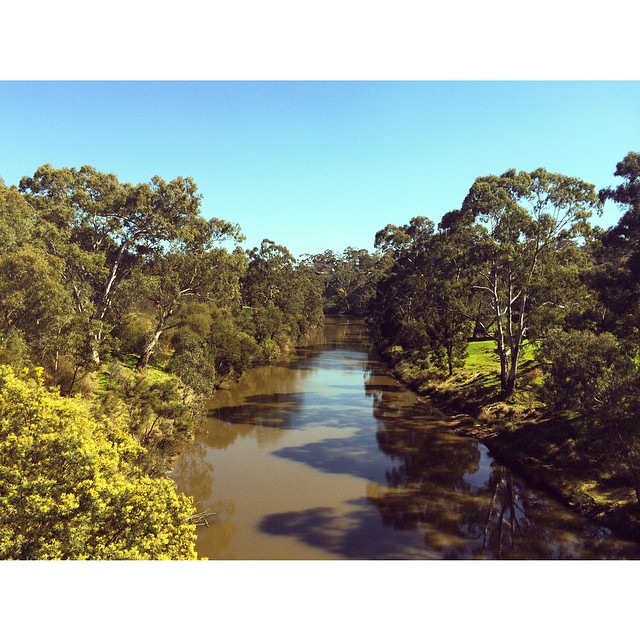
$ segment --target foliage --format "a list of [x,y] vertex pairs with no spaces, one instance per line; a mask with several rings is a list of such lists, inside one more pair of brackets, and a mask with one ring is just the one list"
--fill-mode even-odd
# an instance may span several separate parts
[[637,499],[640,504],[640,433],[637,426],[640,415],[640,387],[638,366],[633,354],[614,335],[605,332],[599,335],[587,330],[565,332],[556,330],[551,332],[540,348],[540,354],[547,374],[543,389],[549,406],[560,411],[577,410],[582,419],[588,421],[588,427],[580,439],[586,442],[597,441],[602,453],[611,453],[624,461],[631,476]]
[[332,251],[328,250],[320,254],[304,256],[303,262],[314,274],[322,284],[325,312],[330,313],[364,317],[368,311],[375,295],[377,280],[380,274],[380,263],[379,256],[369,254],[367,250],[348,247],[338,256]]
[[590,281],[607,313],[602,321],[604,327],[639,345],[640,325],[640,214],[640,153],[630,152],[617,166],[615,174],[623,179],[622,184],[601,190],[599,194],[602,201],[611,200],[622,209],[623,215],[616,225],[600,236],[599,242],[594,249],[596,267]]
[[378,279],[376,299],[370,319],[373,330],[383,344],[393,343],[415,352],[422,357],[427,356],[436,368],[453,375],[454,369],[463,363],[466,352],[470,321],[466,312],[469,298],[464,266],[465,260],[463,245],[456,242],[452,233],[442,232],[436,234],[434,224],[425,217],[416,217],[402,227],[388,225],[376,234],[376,246],[385,251],[391,265]]
[[53,359],[56,351],[63,346],[63,332],[68,328],[72,310],[71,296],[60,280],[59,274],[64,265],[58,258],[49,255],[39,248],[28,244],[0,255],[0,272],[3,276],[0,280],[0,330],[6,333],[12,330],[19,331],[24,335],[29,337],[29,344],[34,360],[40,362]]
[[[237,378],[243,371],[249,367],[258,356],[259,348],[254,337],[248,334],[240,328],[229,314],[218,313],[207,337],[207,347],[211,354],[211,358],[217,376]],[[244,319],[246,323],[247,318],[245,313]]]
[[103,392],[97,402],[95,412],[98,418],[124,424],[127,430],[143,447],[143,452],[139,457],[138,462],[145,472],[154,476],[162,475],[168,471],[171,460],[175,454],[177,445],[193,438],[193,427],[192,420],[197,410],[195,400],[177,377],[165,374],[153,375],[131,370],[114,362],[103,375]]
[[79,400],[60,397],[58,393],[46,390],[39,379],[18,377],[8,366],[0,366],[0,541],[0,557],[6,559],[195,559],[195,526],[188,521],[194,511],[191,499],[176,493],[173,483],[165,478],[151,478],[142,473],[136,462],[143,450],[119,425],[95,420]]
[[290,341],[295,341],[315,326],[319,325],[322,319],[322,287],[307,263],[299,264],[287,249],[271,240],[265,238],[260,245],[247,252],[248,262],[247,272],[241,283],[242,300],[245,311],[242,320],[245,324],[246,332],[253,336],[262,350],[263,358],[272,359],[289,346]]
[[36,225],[36,215],[34,211],[15,187],[7,187],[0,181],[0,247],[7,251],[12,251],[19,247],[32,241]]
[[510,170],[499,176],[484,176],[475,181],[463,203],[462,212],[473,224],[472,229],[475,237],[477,283],[473,287],[487,300],[492,313],[492,328],[484,327],[486,333],[495,339],[500,360],[501,387],[507,395],[514,391],[522,344],[539,322],[535,317],[550,306],[556,310],[571,304],[578,283],[574,259],[579,254],[575,241],[589,233],[587,221],[593,211],[599,211],[599,204],[593,186],[575,178],[549,172],[541,168],[529,173]]
[[550,331],[545,340],[541,342],[538,352],[538,358],[547,374],[543,390],[548,404],[557,409],[576,409],[587,415],[593,417],[614,404],[619,404],[621,400],[619,392],[622,386],[622,381],[632,373],[634,368],[633,362],[615,336],[609,333],[596,334],[587,330],[564,331],[559,328]]

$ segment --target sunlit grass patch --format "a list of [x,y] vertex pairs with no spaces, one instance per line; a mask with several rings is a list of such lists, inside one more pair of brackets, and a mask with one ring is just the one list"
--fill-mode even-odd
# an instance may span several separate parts
[[481,341],[470,341],[467,346],[467,356],[465,360],[464,368],[468,370],[472,373],[492,373],[498,370],[499,363],[498,356],[496,352],[496,344],[494,340],[483,340]]

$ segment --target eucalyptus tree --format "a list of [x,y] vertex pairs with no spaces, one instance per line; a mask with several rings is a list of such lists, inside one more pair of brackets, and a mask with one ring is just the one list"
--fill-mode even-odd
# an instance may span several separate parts
[[454,374],[454,368],[463,364],[467,351],[467,346],[470,335],[474,309],[472,293],[469,289],[469,247],[464,236],[440,228],[439,232],[435,234],[424,257],[424,261],[421,269],[425,285],[422,316],[427,325],[434,362],[450,376]]
[[433,222],[423,217],[417,217],[401,227],[388,225],[376,235],[376,245],[393,258],[393,266],[378,287],[379,301],[384,309],[380,330],[388,339],[397,340],[402,346],[427,352],[432,363],[452,375],[455,367],[463,361],[470,331],[470,322],[468,318],[467,256],[466,247],[461,241],[463,235],[448,227],[442,228],[436,233]]
[[15,187],[10,187],[0,184],[0,350],[3,354],[0,358],[18,365],[20,357],[25,365],[29,360],[56,368],[58,350],[70,342],[70,323],[73,312],[71,297],[62,277],[64,262],[59,258],[48,253],[37,235],[38,227],[37,214]]
[[248,267],[241,286],[243,304],[251,319],[248,327],[255,338],[263,347],[266,357],[270,358],[279,353],[280,347],[297,339],[308,330],[321,322],[323,303],[321,278],[310,264],[306,261],[299,262],[285,246],[277,244],[272,240],[264,238],[260,246],[247,251]]
[[24,177],[18,186],[31,206],[38,212],[40,233],[50,252],[65,261],[65,278],[73,293],[77,312],[84,318],[92,361],[100,362],[104,339],[118,319],[113,317],[110,311],[120,285],[144,257],[160,253],[166,243],[189,236],[200,215],[201,196],[192,178],[179,177],[168,182],[157,176],[148,182],[135,185],[120,182],[115,175],[100,172],[90,166],[56,169],[49,165],[43,165],[30,177]]
[[578,179],[540,169],[530,172],[510,170],[499,176],[491,175],[477,178],[464,201],[460,214],[476,235],[475,248],[477,281],[473,286],[487,301],[492,313],[492,327],[482,324],[486,333],[496,341],[500,365],[500,381],[503,392],[508,395],[514,391],[522,347],[537,319],[548,308],[562,309],[575,301],[580,255],[577,245],[589,230],[588,218],[601,207],[593,186]]
[[325,310],[330,313],[336,313],[364,317],[375,294],[377,281],[380,274],[379,256],[370,253],[365,249],[357,249],[348,246],[340,255],[328,250],[320,254],[303,256],[302,263],[311,269],[322,285]]
[[340,259],[333,250],[326,250],[322,253],[316,254],[303,254],[301,258],[301,263],[312,269],[314,273],[322,284],[324,298],[328,298],[331,295],[333,278]]
[[637,343],[637,335],[640,324],[640,305],[638,299],[640,287],[640,153],[629,152],[622,161],[618,163],[614,175],[622,178],[622,183],[614,187],[608,187],[600,191],[599,195],[602,202],[609,200],[616,203],[622,211],[622,215],[617,224],[601,235],[601,245],[596,252],[597,265],[592,282],[607,313],[603,327],[626,339]]
[[242,284],[243,298],[245,303],[250,306],[257,305],[267,306],[272,304],[284,311],[292,284],[293,274],[296,262],[295,258],[287,248],[269,239],[263,239],[260,246],[247,251],[248,263],[248,269]]
[[387,269],[378,282],[376,296],[370,316],[372,327],[378,339],[386,346],[392,346],[391,343],[410,349],[429,349],[425,323],[419,318],[424,292],[424,284],[420,271],[420,265],[423,260],[427,247],[433,236],[435,226],[433,222],[425,217],[413,217],[408,224],[401,226],[390,224],[376,233],[374,246],[383,254]]
[[30,207],[21,193],[14,187],[8,187],[0,181],[0,247],[4,253],[27,243],[32,243],[37,223],[35,211]]
[[240,280],[246,268],[246,259],[242,252],[229,252],[226,248],[216,245],[225,241],[240,241],[244,239],[237,226],[215,218],[208,221],[200,218],[193,221],[189,235],[182,231],[182,236],[169,241],[165,248],[157,253],[137,272],[134,279],[141,297],[146,303],[142,309],[152,320],[152,329],[146,337],[137,364],[137,369],[145,369],[160,339],[165,332],[184,323],[184,312],[191,301],[210,302],[220,308],[240,307]]
[[621,162],[617,163],[614,175],[623,178],[622,184],[600,190],[599,197],[603,202],[609,199],[617,203],[623,210],[623,216],[610,233],[611,237],[623,242],[631,243],[635,248],[640,240],[640,152],[629,152]]

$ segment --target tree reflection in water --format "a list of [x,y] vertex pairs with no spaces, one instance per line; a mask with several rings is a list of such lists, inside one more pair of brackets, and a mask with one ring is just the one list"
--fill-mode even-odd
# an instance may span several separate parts
[[173,475],[183,491],[193,496],[199,509],[218,512],[209,527],[199,527],[198,553],[211,558],[449,558],[453,559],[482,558],[639,558],[638,546],[610,536],[610,532],[579,517],[495,462],[481,443],[451,434],[449,417],[402,386],[392,376],[369,347],[363,322],[329,321],[323,336],[314,338],[295,355],[285,361],[247,371],[238,385],[217,393],[210,405],[211,417],[178,462]]
[[368,500],[376,506],[384,523],[398,530],[423,530],[426,548],[439,552],[442,558],[532,559],[640,557],[636,545],[611,539],[611,532],[573,514],[540,491],[528,487],[508,469],[492,460],[484,446],[476,441],[456,436],[446,431],[447,416],[415,396],[388,382],[383,369],[370,362],[366,372],[365,393],[373,398],[373,414],[378,424],[376,439],[379,447],[393,463],[385,473],[387,487],[368,488]]

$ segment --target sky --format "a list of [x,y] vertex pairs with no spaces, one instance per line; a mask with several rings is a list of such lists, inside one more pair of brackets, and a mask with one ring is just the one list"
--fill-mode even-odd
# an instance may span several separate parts
[[[233,81],[0,81],[0,173],[6,184],[14,184],[46,162],[56,167],[91,165],[102,172],[115,173],[122,182],[143,183],[158,175],[168,180],[178,176],[192,176],[203,196],[202,213],[241,225],[249,249],[268,237],[298,255],[352,247],[373,250],[375,233],[389,223],[403,224],[420,214],[437,222],[445,212],[458,208],[476,178],[513,168],[529,171],[539,167],[581,178],[599,189],[620,182],[613,175],[616,165],[629,151],[640,151],[640,81]],[[605,227],[615,223],[621,212],[611,204],[598,224]]]

